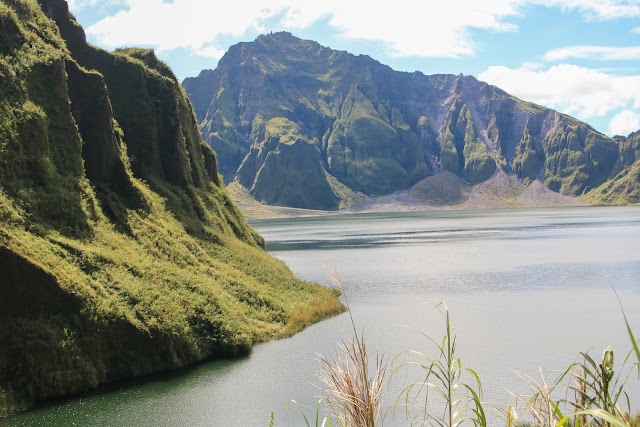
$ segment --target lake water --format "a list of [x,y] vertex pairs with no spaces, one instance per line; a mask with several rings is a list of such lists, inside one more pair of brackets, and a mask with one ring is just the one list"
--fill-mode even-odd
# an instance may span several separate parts
[[[357,328],[366,336],[370,352],[392,357],[400,353],[399,361],[413,360],[405,351],[416,350],[435,355],[433,348],[420,332],[440,340],[444,334],[443,317],[435,306],[444,300],[449,308],[463,366],[474,368],[483,380],[485,402],[504,408],[516,402],[512,393],[527,393],[526,383],[515,372],[539,378],[540,367],[550,380],[577,358],[578,352],[587,351],[597,359],[606,345],[611,344],[620,363],[630,347],[621,312],[611,286],[619,292],[632,327],[640,335],[640,208],[564,208],[556,209],[340,215],[308,218],[256,220],[251,223],[265,236],[270,253],[286,262],[299,277],[329,285],[333,269],[342,279]],[[284,406],[292,398],[301,405],[315,408],[320,394],[316,373],[321,366],[319,355],[329,356],[337,349],[336,341],[351,335],[349,316],[345,314],[315,325],[291,338],[257,346],[248,358],[208,363],[174,374],[57,404],[0,422],[4,426],[268,426],[269,414],[275,412],[276,427],[305,425],[295,405]],[[385,389],[384,397],[387,408],[409,382],[419,380],[412,372],[401,372]],[[640,410],[640,388],[634,376],[628,389],[636,411]],[[387,416],[384,426],[409,425],[403,415]]]

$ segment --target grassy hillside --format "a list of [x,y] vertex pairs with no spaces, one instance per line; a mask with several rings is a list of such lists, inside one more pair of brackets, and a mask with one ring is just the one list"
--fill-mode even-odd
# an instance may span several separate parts
[[617,205],[640,204],[640,159],[630,166],[624,169],[611,179],[587,194],[582,198],[593,204],[612,205]]
[[39,401],[91,389],[103,383],[179,367],[210,357],[246,354],[254,343],[294,333],[306,325],[343,310],[335,292],[294,278],[286,266],[265,253],[263,239],[247,225],[219,180],[214,152],[201,141],[192,109],[171,71],[148,50],[130,49],[109,53],[87,45],[83,33],[62,0],[0,0],[0,269],[3,275],[0,285],[0,416],[29,408]]
[[627,137],[616,137],[619,147],[620,154],[611,175],[611,179],[604,183],[587,194],[584,198],[588,201],[595,204],[611,204],[615,205],[640,204],[640,131],[636,131]]

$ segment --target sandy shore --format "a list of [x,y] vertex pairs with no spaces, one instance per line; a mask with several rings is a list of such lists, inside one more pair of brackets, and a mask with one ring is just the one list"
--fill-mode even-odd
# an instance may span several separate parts
[[497,173],[490,179],[476,186],[471,186],[455,175],[445,172],[422,180],[409,189],[383,196],[369,198],[349,208],[336,211],[315,210],[266,205],[257,201],[242,187],[236,183],[232,183],[229,188],[238,206],[247,218],[266,218],[312,216],[346,213],[426,211],[521,208],[571,206],[586,206],[590,204],[577,197],[567,196],[549,190],[538,180],[526,186],[514,178],[502,173]]

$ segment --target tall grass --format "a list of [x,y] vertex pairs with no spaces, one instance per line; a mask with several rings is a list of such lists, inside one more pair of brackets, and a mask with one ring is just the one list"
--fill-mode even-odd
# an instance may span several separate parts
[[[563,417],[560,407],[560,402],[555,400],[553,396],[554,392],[560,387],[561,379],[566,375],[563,375],[557,380],[552,383],[548,382],[540,368],[540,380],[524,374],[518,374],[529,386],[532,390],[532,395],[528,396],[519,395],[515,395],[521,409],[528,413],[533,421],[533,425],[537,427],[554,427]],[[507,427],[523,425],[517,423],[517,420],[511,421],[507,420]]]
[[[614,352],[609,346],[604,350],[601,361],[597,362],[587,353],[581,353],[583,361],[575,364],[569,368],[572,372],[573,383],[567,388],[575,394],[574,400],[566,401],[573,409],[573,413],[560,419],[557,425],[559,427],[565,424],[571,419],[575,420],[575,426],[632,427],[640,426],[640,417],[631,418],[632,411],[631,402],[625,388],[633,369],[625,372],[626,363],[635,356],[634,364],[638,372],[638,377],[640,381],[640,351],[619,296],[614,288],[612,287],[620,307],[631,344],[631,350],[625,358],[619,373],[614,372]],[[625,402],[626,406],[620,406]]]
[[[318,377],[321,383],[321,389],[324,395],[319,401],[313,419],[309,419],[300,405],[295,401],[291,401],[298,409],[306,427],[331,427],[332,423],[331,414],[340,427],[374,427],[381,424],[382,392],[387,365],[384,356],[377,354],[373,359],[368,352],[365,336],[357,331],[343,284],[335,271],[332,278],[343,297],[348,311],[353,334],[349,340],[340,340],[339,349],[332,357],[321,357],[322,368],[318,373]],[[274,414],[271,412],[269,427],[275,427]],[[327,416],[321,416],[321,408],[328,409],[331,415]]]
[[386,364],[383,356],[376,355],[373,370],[370,365],[370,358],[364,336],[358,333],[355,324],[342,283],[336,273],[334,280],[338,288],[342,290],[349,313],[353,334],[349,340],[341,340],[340,345],[343,355],[336,355],[332,357],[322,357],[323,368],[319,374],[319,378],[323,385],[323,390],[326,395],[326,403],[341,426],[362,427],[375,427],[381,416],[382,401],[381,397],[384,378],[386,370]]
[[[393,408],[394,412],[400,406],[404,406],[407,417],[415,409],[420,414],[412,418],[412,425],[419,422],[423,425],[436,425],[442,427],[454,427],[465,423],[484,427],[488,424],[481,399],[482,387],[480,379],[476,372],[469,368],[463,368],[461,360],[456,354],[457,346],[457,337],[452,333],[450,315],[446,304],[441,303],[442,311],[445,318],[445,334],[440,343],[424,333],[422,335],[430,341],[435,347],[436,356],[433,357],[426,353],[416,351],[410,352],[417,356],[418,360],[396,366],[393,371],[392,378],[404,367],[417,366],[422,372],[424,377],[421,381],[413,383],[404,388],[396,400]],[[436,413],[433,407],[433,400],[430,392],[434,393],[444,408],[442,415]],[[422,402],[421,406],[416,405],[418,401]],[[398,355],[393,361],[397,361]]]
[[[637,341],[624,311],[619,297],[616,293],[632,348],[618,372],[614,372],[614,351],[609,347],[605,349],[599,362],[587,353],[580,353],[581,360],[574,363],[553,381],[548,381],[540,369],[540,380],[523,374],[518,374],[532,388],[531,396],[515,395],[518,404],[505,410],[497,409],[493,415],[508,427],[561,427],[565,425],[577,427],[640,427],[640,414],[632,415],[637,409],[624,390],[636,369],[640,380],[640,354]],[[457,339],[452,330],[450,315],[446,305],[441,303],[440,308],[445,320],[445,333],[442,339],[437,341],[425,334],[421,334],[434,346],[435,356],[419,351],[410,352],[418,360],[397,364],[400,354],[391,360],[391,380],[395,379],[402,368],[418,368],[422,374],[422,379],[405,387],[385,415],[397,416],[398,408],[403,408],[408,424],[450,427],[464,425],[485,426],[489,425],[482,398],[482,383],[476,372],[463,366],[457,354]],[[343,355],[330,358],[322,358],[323,368],[319,375],[326,396],[319,404],[325,403],[342,427],[382,426],[382,384],[387,366],[383,358],[376,356],[373,370],[364,337],[358,333],[350,311],[350,319],[354,334],[350,340],[341,340],[340,345]],[[315,427],[331,427],[331,420],[327,417],[320,419],[320,405],[316,412]],[[528,415],[528,420],[519,420],[518,412]],[[303,414],[307,427],[311,427],[311,423]]]
[[[586,352],[580,353],[582,360],[574,363],[552,383],[548,383],[540,371],[542,381],[537,381],[530,377],[524,376],[533,391],[533,395],[528,399],[517,396],[524,405],[524,409],[530,414],[534,421],[533,425],[537,427],[560,427],[566,424],[572,424],[576,427],[640,427],[640,414],[632,419],[632,406],[625,387],[634,369],[625,369],[627,363],[635,357],[634,366],[640,366],[640,354],[636,340],[617,292],[613,289],[618,300],[632,348],[617,374],[614,370],[614,352],[609,346],[605,349],[599,362]],[[554,399],[554,390],[565,390],[567,396],[563,399]],[[571,412],[565,415],[561,412],[567,407]]]
[[374,370],[371,372],[365,337],[355,334],[350,340],[341,342],[340,347],[344,355],[330,358],[322,358],[323,368],[319,375],[320,380],[324,385],[323,389],[327,395],[326,402],[341,426],[364,427],[375,427],[380,418],[382,403],[381,397],[383,381],[385,373],[385,364],[382,357],[376,357]]

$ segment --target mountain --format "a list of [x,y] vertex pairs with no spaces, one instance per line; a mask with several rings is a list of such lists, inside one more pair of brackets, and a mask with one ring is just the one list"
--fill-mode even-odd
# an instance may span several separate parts
[[0,313],[0,416],[31,407],[39,401],[89,390],[101,384],[184,366],[207,358],[246,354],[254,343],[291,334],[310,323],[344,310],[333,291],[296,279],[284,264],[265,253],[263,238],[248,226],[220,181],[214,152],[202,142],[191,104],[170,69],[149,50],[125,49],[110,53],[91,46],[63,0],[0,0]]
[[383,195],[407,189],[429,176],[448,171],[472,185],[484,182],[498,174],[510,176],[526,185],[538,180],[553,191],[574,196],[585,194],[612,179],[621,155],[619,144],[586,124],[550,109],[520,100],[495,87],[469,76],[444,75],[398,72],[368,57],[330,49],[311,41],[299,39],[285,32],[259,36],[255,41],[232,46],[219,62],[217,69],[202,71],[198,77],[185,79],[183,84],[193,104],[204,138],[216,151],[225,182],[237,181],[257,199],[268,204],[317,209],[338,209],[366,196]]
[[612,204],[616,205],[635,204],[640,204],[640,130],[631,134],[627,137],[616,137],[619,147],[619,157],[611,173],[611,179],[589,193],[586,198],[589,201],[596,204]]

